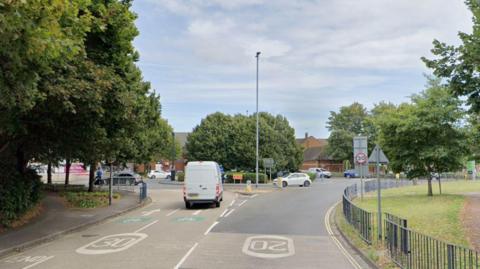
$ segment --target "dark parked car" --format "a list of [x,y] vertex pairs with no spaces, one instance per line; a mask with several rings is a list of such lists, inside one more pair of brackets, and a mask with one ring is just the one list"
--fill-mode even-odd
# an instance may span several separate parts
[[344,177],[347,178],[355,178],[359,176],[357,172],[355,171],[357,170],[351,169],[349,170],[344,171]]

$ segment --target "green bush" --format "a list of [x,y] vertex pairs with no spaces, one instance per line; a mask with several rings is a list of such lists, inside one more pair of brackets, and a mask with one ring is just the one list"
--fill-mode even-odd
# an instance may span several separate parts
[[316,178],[316,173],[307,173],[311,181],[314,181]]
[[185,176],[184,172],[178,172],[177,171],[176,176],[177,181],[182,182],[184,181],[185,177]]
[[[108,199],[109,195],[108,192],[100,191],[102,192],[93,192],[71,191],[63,192],[62,191],[61,195],[66,198],[69,204],[74,207],[85,208],[95,208],[104,206],[108,205]],[[113,199],[119,199],[120,195],[117,193],[112,194]]]
[[[241,183],[245,183],[249,180],[253,183],[255,183],[256,179],[256,175],[255,173],[247,172],[227,172],[225,175],[226,179],[225,182],[228,183],[233,183],[233,174],[242,174],[243,176]],[[265,174],[259,174],[259,183],[266,183],[266,181],[268,178],[269,177]],[[238,179],[236,182],[239,183]]]
[[32,170],[28,170],[23,175],[15,171],[7,172],[3,170],[0,179],[0,226],[8,227],[12,222],[38,203],[41,197],[41,188],[42,184],[38,175]]

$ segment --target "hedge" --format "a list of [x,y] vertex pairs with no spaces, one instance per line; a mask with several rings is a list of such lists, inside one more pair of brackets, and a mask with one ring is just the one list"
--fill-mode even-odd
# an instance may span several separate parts
[[[241,182],[241,183],[245,183],[249,180],[253,183],[257,182],[256,181],[256,174],[251,172],[227,172],[225,175],[225,182],[228,183],[233,183],[233,175],[236,174],[242,174],[243,178]],[[259,174],[259,183],[266,183],[266,180],[268,180],[268,176],[267,175],[262,173],[263,174]],[[236,183],[238,183],[241,181],[235,180]]]
[[39,174],[38,176],[34,170],[28,170],[23,175],[17,172],[4,173],[0,178],[0,226],[9,227],[11,222],[21,217],[24,213],[37,204],[41,197],[41,187],[42,185]]

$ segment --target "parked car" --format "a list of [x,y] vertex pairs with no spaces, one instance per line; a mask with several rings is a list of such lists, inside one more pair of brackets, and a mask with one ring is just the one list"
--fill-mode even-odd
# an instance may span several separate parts
[[172,173],[161,170],[152,170],[147,174],[148,178],[153,179],[170,179]]
[[[113,176],[113,185],[138,185],[138,184],[143,182],[140,175],[137,174],[129,171],[121,171],[123,172],[114,173]],[[107,179],[107,185],[108,183],[108,179]]]
[[331,176],[331,172],[323,168],[309,168],[308,171],[310,173],[314,173],[318,176],[322,178],[330,178]]
[[220,207],[220,204],[223,199],[223,187],[221,170],[218,164],[212,161],[201,161],[197,162],[189,162],[186,167],[185,170],[184,186],[183,193],[185,205],[187,209],[191,208],[194,204],[203,203],[214,203],[216,207]]
[[357,170],[351,169],[349,170],[344,171],[344,177],[347,178],[354,178],[359,177],[358,173],[355,171]]
[[283,177],[277,178],[273,180],[273,184],[278,186],[279,184],[280,178],[282,183],[282,187],[286,187],[292,185],[296,185],[300,186],[309,187],[312,183],[310,179],[308,174],[302,173],[292,173],[285,177]]

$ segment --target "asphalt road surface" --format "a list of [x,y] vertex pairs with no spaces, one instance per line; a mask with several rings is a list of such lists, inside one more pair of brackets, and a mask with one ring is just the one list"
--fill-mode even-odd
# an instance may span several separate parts
[[331,207],[340,199],[343,189],[354,181],[339,179],[331,179],[320,182],[316,182],[309,188],[292,187],[251,196],[246,196],[226,190],[221,208],[203,206],[188,210],[184,208],[181,186],[154,186],[149,192],[153,202],[147,206],[100,224],[0,260],[0,269],[26,268],[82,268],[270,268],[368,268],[357,256],[347,254],[350,250],[338,245],[335,233],[330,230],[324,219]]

